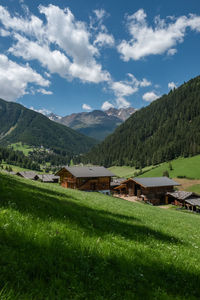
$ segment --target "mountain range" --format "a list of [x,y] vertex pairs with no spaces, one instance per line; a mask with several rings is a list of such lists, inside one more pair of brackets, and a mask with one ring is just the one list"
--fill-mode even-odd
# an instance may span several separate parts
[[97,141],[78,132],[61,124],[59,124],[50,120],[45,116],[32,110],[28,109],[21,105],[16,103],[10,102],[0,99],[0,145],[8,145],[13,143],[20,142],[33,146],[42,146],[53,150],[57,149],[63,150],[69,154],[78,154],[83,153],[89,150]]
[[199,76],[185,83],[178,88],[170,91],[168,95],[163,95],[162,97],[136,112],[127,120],[116,129],[114,133],[108,136],[104,141],[93,148],[86,156],[82,157],[82,162],[87,163],[99,164],[104,166],[121,165],[129,165],[138,167],[142,167],[153,164],[157,164],[161,162],[168,161],[177,157],[182,156],[186,157],[200,153],[200,76]]
[[65,125],[81,133],[98,140],[102,140],[116,129],[116,127],[120,125],[134,113],[136,112],[136,109],[131,107],[127,108],[119,108],[121,109],[111,108],[105,111],[99,110],[95,110],[90,112],[74,113],[70,115],[63,117],[56,115],[52,113],[48,115],[49,119],[61,124]]

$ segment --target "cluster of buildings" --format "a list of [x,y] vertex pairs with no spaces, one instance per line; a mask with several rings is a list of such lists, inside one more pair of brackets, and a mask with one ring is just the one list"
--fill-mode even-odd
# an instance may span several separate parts
[[48,183],[58,183],[59,181],[59,176],[57,176],[53,174],[38,174],[32,171],[21,171],[23,172],[19,172],[15,173],[11,172],[13,174],[19,176],[23,178],[34,180],[35,180]]
[[106,168],[98,166],[64,166],[55,175],[51,174],[37,174],[34,172],[19,172],[15,174],[28,179],[37,180],[43,182],[56,183],[60,182],[61,186],[65,188],[77,189],[84,191],[95,191],[110,195],[111,194],[121,197],[133,197],[146,203],[154,205],[169,204],[173,204],[180,207],[184,207],[192,211],[200,212],[200,196],[195,193],[183,191],[177,191],[175,187],[179,186],[179,183],[167,177],[129,178],[130,179],[118,178]]

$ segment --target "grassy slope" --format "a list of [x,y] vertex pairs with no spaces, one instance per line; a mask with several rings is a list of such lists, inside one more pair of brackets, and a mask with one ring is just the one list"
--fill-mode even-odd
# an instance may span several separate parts
[[33,149],[33,148],[28,145],[24,144],[23,146],[21,142],[16,143],[10,144],[10,147],[14,148],[12,149],[16,151],[16,150],[21,151],[25,154],[24,155],[28,156],[29,152],[34,150]]
[[200,238],[199,234],[200,216],[162,209],[138,203],[132,203],[95,193],[87,193],[64,189],[58,186],[34,182],[9,175],[0,174],[0,291],[0,300],[17,299],[74,299],[93,299],[97,300],[110,299],[199,299],[200,289],[199,279],[200,267]]
[[164,171],[168,170],[170,177],[173,178],[180,176],[185,176],[189,178],[195,179],[199,179],[200,177],[200,167],[199,169],[200,163],[200,155],[199,155],[187,158],[179,158],[171,161],[172,166],[174,170],[169,170],[169,163],[164,163],[157,167],[147,172],[140,176],[141,177],[153,177],[162,176]]
[[195,184],[197,185],[194,185],[190,187],[187,188],[188,191],[190,191],[200,194],[200,184]]
[[[135,167],[125,166],[113,166],[108,169],[114,174],[119,177],[126,177],[124,178],[134,177],[135,172],[139,172],[139,170],[134,168]],[[153,167],[146,167],[141,170],[144,171],[145,171]]]
[[[147,167],[142,169],[144,171],[151,169],[138,177],[157,177],[162,176],[164,171],[168,170],[170,177],[173,178],[180,176],[185,176],[192,179],[200,179],[200,155],[199,155],[191,157],[187,158],[179,158],[171,161],[172,166],[174,170],[169,170],[169,164],[168,162],[161,164],[158,166],[152,169],[152,166]],[[138,171],[133,167],[125,166],[119,167],[121,166],[114,166],[108,169],[113,172],[113,173],[120,177],[133,177],[135,172]]]

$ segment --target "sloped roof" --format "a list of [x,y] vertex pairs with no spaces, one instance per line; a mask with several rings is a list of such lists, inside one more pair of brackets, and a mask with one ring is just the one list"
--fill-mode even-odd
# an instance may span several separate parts
[[195,198],[193,199],[189,199],[185,201],[186,203],[196,206],[200,206],[200,198]]
[[42,181],[45,182],[52,182],[57,179],[59,180],[59,176],[55,176],[54,174],[40,174],[36,176]]
[[143,186],[144,187],[157,187],[172,186],[176,186],[180,185],[180,184],[173,180],[167,177],[151,177],[141,178],[135,177],[137,178],[133,178],[133,182],[134,181],[139,184]]
[[34,179],[37,174],[35,172],[31,171],[23,171],[21,172],[17,172],[16,175],[18,175],[28,179]]
[[113,180],[110,184],[111,186],[115,186],[119,185],[127,179],[125,178],[117,178]]
[[176,191],[174,192],[168,192],[167,195],[169,195],[175,198],[175,199],[184,200],[192,196],[193,194],[193,192],[181,191]]
[[[63,168],[65,169],[71,173],[74,176],[78,178],[82,178],[87,177],[85,178],[92,177],[111,177],[115,176],[114,174],[109,171],[109,170],[104,167],[98,166],[81,166],[83,167],[78,166],[74,166],[70,167],[66,166]],[[59,175],[60,171],[64,169],[62,169],[55,174],[58,175]]]

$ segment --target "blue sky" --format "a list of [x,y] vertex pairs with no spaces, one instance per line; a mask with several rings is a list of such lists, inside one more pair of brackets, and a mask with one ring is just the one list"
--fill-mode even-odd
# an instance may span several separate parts
[[107,109],[111,107],[131,107],[140,108],[147,105],[160,96],[179,86],[185,81],[199,75],[200,65],[199,55],[200,51],[200,4],[198,0],[169,1],[159,0],[146,1],[142,0],[97,1],[93,0],[81,1],[74,0],[64,1],[29,1],[0,0],[0,97],[9,101],[15,101],[27,107],[44,113],[51,112],[64,116],[74,112],[87,111],[94,109]]

